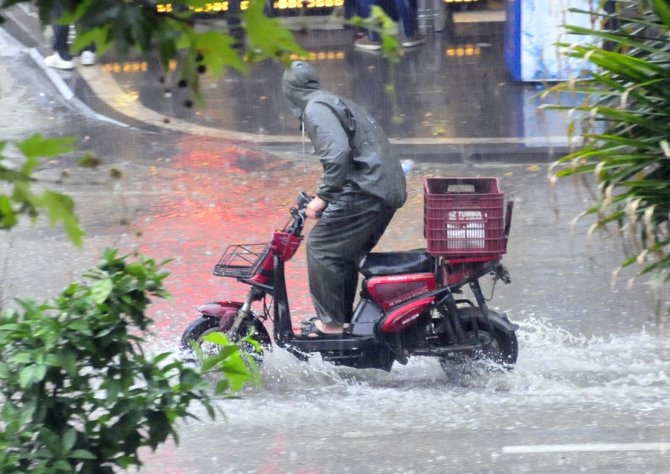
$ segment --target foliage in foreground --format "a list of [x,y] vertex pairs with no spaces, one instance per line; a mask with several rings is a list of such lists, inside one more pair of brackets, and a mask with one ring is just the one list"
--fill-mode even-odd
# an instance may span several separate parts
[[[52,190],[34,191],[35,180],[32,175],[35,169],[40,163],[41,159],[55,157],[72,151],[75,138],[44,138],[38,134],[34,134],[26,139],[19,141],[0,140],[0,182],[5,182],[12,188],[8,194],[0,193],[0,230],[8,230],[17,225],[21,216],[27,216],[35,220],[41,212],[45,214],[52,225],[62,223],[71,241],[80,247],[84,233],[74,212],[74,203],[70,197]],[[15,163],[10,160],[6,153],[11,146],[20,157],[21,163]]]
[[162,281],[169,275],[153,260],[141,256],[131,263],[126,256],[120,257],[115,250],[107,250],[100,265],[86,275],[91,284],[73,283],[51,303],[19,302],[19,309],[3,311],[0,321],[0,472],[68,473],[75,472],[102,474],[116,472],[118,468],[141,465],[139,450],[144,447],[155,449],[170,437],[178,441],[176,425],[179,421],[198,418],[192,410],[193,403],[200,403],[213,419],[217,413],[203,374],[211,370],[223,374],[224,379],[217,384],[216,395],[229,394],[241,389],[248,382],[258,382],[258,371],[252,359],[226,340],[219,341],[225,350],[209,359],[203,359],[200,371],[185,365],[169,352],[150,357],[142,351],[143,336],[153,323],[144,313],[153,298],[167,297]]
[[555,176],[559,178],[572,176],[588,186],[594,176],[597,186],[593,193],[597,203],[583,213],[598,217],[590,232],[614,224],[623,238],[627,255],[621,266],[639,265],[640,274],[650,275],[659,293],[670,279],[670,91],[667,84],[670,73],[670,43],[667,38],[670,27],[670,6],[666,0],[635,1],[624,0],[614,2],[614,12],[600,14],[600,26],[592,29],[570,26],[565,27],[573,34],[592,36],[592,44],[575,46],[565,43],[558,45],[565,48],[569,56],[582,59],[594,67],[579,80],[558,85],[551,91],[584,94],[585,100],[576,109],[581,111],[583,147],[556,162]]
[[[203,0],[139,1],[95,0],[62,0],[64,12],[58,23],[76,25],[77,35],[70,50],[77,53],[93,42],[99,53],[104,54],[110,47],[123,58],[134,52],[145,58],[155,56],[167,73],[172,60],[177,64],[175,83],[181,82],[193,92],[195,100],[200,98],[199,75],[207,72],[216,78],[230,68],[247,73],[246,62],[272,59],[288,64],[292,54],[305,54],[289,31],[282,26],[279,21],[265,16],[265,0],[250,0],[244,3],[244,9],[239,13],[228,11],[225,15],[240,15],[239,31],[244,33],[244,49],[240,49],[240,39],[235,32],[223,30],[220,24],[196,19],[199,13],[211,6],[212,2]],[[32,3],[38,10],[41,23],[46,26],[52,23],[55,0],[3,0],[1,9],[20,3]]]

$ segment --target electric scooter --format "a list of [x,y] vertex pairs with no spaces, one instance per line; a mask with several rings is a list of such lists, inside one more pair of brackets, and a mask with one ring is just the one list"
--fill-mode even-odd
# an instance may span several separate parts
[[[487,359],[509,369],[514,365],[518,356],[517,327],[505,315],[489,309],[480,284],[480,278],[487,276],[510,284],[510,275],[500,259],[505,252],[511,224],[513,202],[509,200],[503,219],[502,193],[498,192],[498,178],[428,178],[425,185],[424,232],[429,245],[426,249],[397,252],[372,252],[362,259],[358,268],[362,276],[359,297],[351,318],[342,335],[323,337],[302,336],[293,330],[285,276],[285,265],[295,254],[302,242],[306,219],[305,208],[312,198],[305,193],[299,194],[295,207],[290,208],[290,218],[284,227],[273,232],[269,243],[228,246],[214,269],[214,275],[236,279],[250,287],[244,301],[224,300],[207,303],[198,307],[199,315],[184,331],[181,341],[182,348],[188,350],[193,340],[201,345],[205,335],[215,331],[223,332],[233,341],[251,334],[266,351],[276,344],[303,360],[319,353],[325,362],[358,368],[373,368],[390,371],[394,361],[405,365],[411,356],[437,357],[446,372],[455,364],[474,359]],[[472,295],[467,298],[462,295],[467,288]]]

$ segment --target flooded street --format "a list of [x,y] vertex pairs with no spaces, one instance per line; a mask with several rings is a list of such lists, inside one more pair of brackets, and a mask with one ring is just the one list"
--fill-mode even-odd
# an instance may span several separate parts
[[[587,242],[588,219],[571,229],[571,221],[589,202],[585,194],[567,180],[552,188],[547,182],[547,165],[441,165],[422,163],[408,177],[409,197],[378,246],[379,250],[402,250],[423,247],[423,181],[428,176],[498,176],[506,196],[516,202],[506,263],[512,275],[512,285],[497,285],[490,306],[519,324],[519,364],[510,373],[491,373],[475,366],[469,374],[449,379],[435,360],[418,358],[403,366],[396,363],[390,373],[334,367],[314,358],[307,364],[278,349],[267,356],[263,369],[264,387],[245,391],[239,399],[219,402],[226,417],[181,425],[179,447],[171,443],[145,455],[143,473],[351,473],[536,472],[665,472],[670,456],[669,403],[670,339],[656,336],[650,292],[642,280],[628,290],[626,271],[612,288],[611,276],[622,257],[618,240],[599,235]],[[155,302],[150,309],[157,325],[146,349],[155,352],[177,350],[180,334],[195,314],[195,305],[218,299],[240,299],[247,288],[235,282],[213,276],[211,270],[228,243],[265,242],[273,229],[284,224],[297,192],[313,189],[320,167],[313,159],[280,159],[257,151],[206,140],[183,137],[165,141],[152,137],[131,143],[131,151],[145,146],[153,152],[116,161],[114,166],[123,171],[124,179],[95,186],[86,174],[78,177],[88,184],[64,186],[76,198],[88,239],[83,251],[73,249],[57,229],[25,226],[13,231],[4,244],[13,254],[5,263],[4,296],[21,289],[38,288],[52,294],[96,262],[103,247],[110,245],[147,254],[159,261],[172,258],[167,286],[173,299]],[[293,321],[311,314],[303,246],[287,267]],[[40,171],[46,176],[63,164]]]
[[[547,164],[522,163],[512,164],[419,164],[408,176],[409,201],[396,215],[376,250],[412,250],[426,245],[423,235],[423,184],[426,177],[498,176],[505,197],[516,202],[510,240],[504,262],[511,274],[512,284],[483,287],[491,308],[506,313],[518,326],[519,358],[512,372],[492,372],[474,364],[466,373],[447,377],[436,360],[416,357],[405,366],[396,363],[390,372],[333,367],[316,358],[303,363],[279,349],[265,355],[262,387],[245,390],[239,398],[218,401],[225,416],[212,421],[194,408],[203,419],[179,426],[179,446],[171,442],[144,456],[143,474],[257,473],[264,474],[395,473],[666,473],[670,459],[670,337],[657,332],[652,291],[643,279],[627,285],[636,269],[626,269],[612,285],[612,275],[623,258],[621,241],[601,233],[588,240],[589,218],[572,225],[572,219],[591,204],[588,193],[567,180],[549,186]],[[156,129],[121,128],[84,117],[44,88],[37,75],[15,73],[22,81],[4,82],[15,97],[0,112],[9,139],[39,128],[46,135],[80,135],[79,151],[101,158],[98,169],[80,169],[74,156],[45,161],[34,178],[74,198],[86,237],[83,249],[74,248],[60,227],[25,222],[0,236],[0,306],[15,305],[14,298],[31,297],[41,301],[53,297],[97,263],[105,247],[117,247],[124,253],[140,252],[166,264],[171,299],[155,301],[149,311],[156,324],[144,348],[150,353],[177,352],[182,331],[196,315],[195,306],[218,299],[241,300],[247,287],[211,273],[228,244],[266,242],[273,230],[285,224],[297,193],[313,190],[321,170],[316,158],[283,151],[279,154],[203,137]],[[531,104],[534,92],[502,89],[497,65],[491,75],[481,74],[476,57],[451,57],[440,42],[439,62],[464,77],[462,82],[445,81],[443,73],[417,66],[420,81],[431,93],[405,108],[418,111],[412,122],[426,136],[453,132],[455,137],[479,119],[475,136],[538,136],[557,128],[532,116],[517,116],[513,103]],[[314,313],[307,291],[304,245],[286,267],[293,323]],[[280,91],[270,82],[261,84],[254,105],[269,126],[294,133],[293,125],[266,111]],[[0,72],[26,70],[30,60],[18,53],[5,57]],[[453,97],[433,115],[434,96],[444,88]],[[237,97],[210,109],[226,118]],[[470,99],[458,86],[473,82],[483,88]],[[193,118],[207,125],[224,126],[216,114]],[[481,56],[486,59],[501,43],[481,44]],[[238,119],[253,109],[239,99]],[[333,74],[345,68],[338,62],[322,67]],[[372,74],[372,60],[362,57],[360,64]],[[153,82],[150,92],[162,98],[164,91]],[[254,121],[240,125],[252,133],[257,127]],[[446,116],[461,119],[448,130]],[[333,84],[344,91],[353,88],[345,82]],[[177,116],[196,113],[179,108]],[[389,129],[406,129],[389,121]],[[485,105],[496,98],[494,110]],[[667,293],[660,305],[670,304]]]
[[[505,196],[515,200],[515,212],[506,263],[512,275],[512,285],[497,285],[491,307],[507,313],[519,326],[519,361],[513,372],[499,374],[472,367],[472,373],[449,379],[434,359],[412,359],[406,367],[396,363],[390,373],[334,367],[316,358],[305,364],[279,349],[269,354],[263,367],[264,388],[244,392],[240,399],[220,402],[227,418],[183,425],[179,447],[164,446],[148,458],[144,473],[207,473],[211,472],[308,473],[353,472],[389,473],[462,472],[663,472],[670,457],[670,439],[668,435],[670,340],[656,335],[650,292],[642,281],[627,289],[628,271],[611,287],[612,274],[621,258],[619,241],[599,235],[587,241],[588,218],[571,230],[571,221],[589,201],[585,193],[567,180],[552,188],[546,181],[547,165],[464,166],[421,164],[409,176],[409,203],[399,211],[377,249],[381,250],[410,249],[425,245],[422,233],[423,180],[429,176],[499,176]],[[141,251],[160,257],[176,256],[169,285],[175,301],[156,303],[157,337],[154,350],[173,349],[196,304],[220,298],[241,299],[246,287],[211,275],[212,267],[227,243],[262,242],[289,217],[287,211],[298,191],[311,189],[320,170],[314,161],[269,161],[261,155],[233,149],[220,151],[203,142],[182,144],[199,159],[180,158],[175,164],[175,192],[162,195],[137,222],[142,234]],[[313,313],[306,290],[304,251],[303,247],[288,265],[288,282],[294,322]],[[204,172],[223,165],[226,173]]]
[[426,359],[413,360],[406,367],[396,366],[391,373],[337,368],[317,362],[304,365],[285,353],[272,353],[264,368],[265,389],[243,394],[241,399],[221,402],[227,419],[214,422],[192,423],[182,428],[180,448],[164,447],[149,458],[144,473],[318,473],[341,472],[401,473],[444,472],[664,472],[670,451],[668,440],[668,361],[670,345],[646,334],[587,338],[569,333],[540,319],[521,320],[519,365],[512,372],[498,375],[482,373],[456,380],[447,380],[436,362]]

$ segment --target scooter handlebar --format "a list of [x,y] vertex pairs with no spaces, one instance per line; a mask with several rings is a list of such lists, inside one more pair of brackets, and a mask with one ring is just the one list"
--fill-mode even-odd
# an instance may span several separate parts
[[297,198],[296,202],[298,210],[302,211],[312,200],[314,198],[305,192],[300,192]]
[[[300,192],[297,198],[297,207],[300,212],[304,211],[309,203],[315,198],[305,192]],[[318,211],[316,215],[318,219],[322,215],[322,211]]]

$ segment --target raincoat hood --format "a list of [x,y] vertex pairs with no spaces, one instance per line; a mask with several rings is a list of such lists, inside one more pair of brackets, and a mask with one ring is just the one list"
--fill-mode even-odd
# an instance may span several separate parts
[[320,80],[318,74],[311,65],[303,61],[294,61],[284,73],[282,83],[282,88],[292,114],[297,118],[301,118],[311,95],[320,89]]

